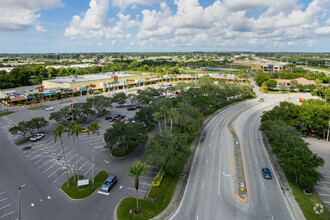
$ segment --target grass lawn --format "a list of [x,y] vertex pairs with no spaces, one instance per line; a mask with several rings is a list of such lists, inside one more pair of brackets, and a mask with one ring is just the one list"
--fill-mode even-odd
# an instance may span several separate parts
[[[119,220],[129,219],[136,220],[143,220],[152,218],[160,213],[166,208],[169,203],[171,199],[177,183],[179,176],[175,177],[170,176],[166,176],[166,177],[158,188],[152,188],[148,196],[155,199],[156,201],[147,200],[139,199],[139,214],[134,213],[136,206],[136,199],[133,197],[128,197],[122,200],[122,201],[118,207],[117,212],[117,216]],[[133,210],[132,214],[130,219],[130,210]]]
[[39,107],[34,107],[26,108],[29,110],[38,110],[44,108],[46,106],[41,106]]
[[[94,190],[92,190],[92,188],[91,179],[90,182],[88,185],[80,186],[78,189],[77,185],[77,181],[73,181],[73,175],[69,180],[69,187],[67,187],[66,182],[63,184],[61,188],[70,198],[75,199],[81,199],[85,198],[89,196],[104,183],[104,182],[108,177],[109,175],[105,170],[101,171],[94,177]],[[84,176],[80,176],[80,181],[83,177]]]
[[6,112],[2,112],[0,113],[0,117],[14,113],[12,111],[8,111]]
[[[293,182],[288,178],[288,181],[292,190],[296,200],[301,208],[307,220],[329,220],[330,218],[330,213],[324,205],[322,201],[314,190],[312,191],[312,195],[307,195]],[[316,203],[322,204],[323,206],[323,213],[318,215],[314,212],[313,207],[314,207]]]

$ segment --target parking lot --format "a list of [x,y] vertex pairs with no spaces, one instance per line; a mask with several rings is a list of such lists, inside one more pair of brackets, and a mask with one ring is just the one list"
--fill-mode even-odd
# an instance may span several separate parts
[[16,211],[14,210],[15,206],[12,204],[12,200],[11,202],[7,197],[7,193],[6,195],[5,189],[0,186],[0,219],[12,220],[16,219],[17,215]]

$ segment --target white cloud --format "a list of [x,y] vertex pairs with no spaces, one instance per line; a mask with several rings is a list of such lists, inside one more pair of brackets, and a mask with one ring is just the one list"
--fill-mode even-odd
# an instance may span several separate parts
[[44,32],[45,30],[40,24],[38,19],[41,15],[36,12],[43,10],[58,7],[62,5],[61,0],[27,0],[29,1],[23,0],[1,0],[0,17],[0,31],[21,31],[26,30],[33,26],[39,31]]
[[330,26],[322,26],[324,27],[317,28],[315,31],[315,32],[317,35],[330,36]]
[[134,25],[134,21],[130,21],[130,15],[126,16],[120,13],[118,15],[119,21],[113,26],[111,26],[111,20],[107,21],[107,16],[109,8],[109,0],[91,0],[90,5],[89,3],[90,8],[81,16],[77,15],[73,16],[69,27],[65,31],[64,35],[70,37],[71,39],[84,38],[105,38],[109,39],[124,38],[129,38],[130,36],[129,34],[125,34],[122,28],[129,27]]
[[261,9],[265,8],[265,7],[270,5],[270,0],[248,0],[250,1],[242,0],[224,0],[224,3],[228,9],[234,10],[238,10]]
[[135,8],[137,4],[142,5],[152,5],[160,2],[160,0],[112,0],[112,5],[120,8],[121,9],[125,9],[131,5],[132,5],[133,9]]
[[103,43],[99,42],[98,43],[97,41],[96,46],[101,47],[103,46]]

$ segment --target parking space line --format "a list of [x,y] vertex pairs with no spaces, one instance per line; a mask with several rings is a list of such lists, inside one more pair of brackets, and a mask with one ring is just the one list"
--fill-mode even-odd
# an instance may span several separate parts
[[61,175],[56,178],[53,182],[54,183],[64,175],[67,171],[65,170]]
[[153,181],[154,178],[142,176],[138,177],[141,178],[152,179]]
[[62,169],[62,166],[61,166],[57,169],[46,178],[49,178],[51,176],[60,169]]
[[4,194],[4,192],[0,192],[0,196],[2,194]]
[[33,164],[36,164],[43,160],[44,158],[49,157],[51,156],[46,154],[45,156],[40,159],[36,162]]
[[9,205],[6,205],[0,208],[0,210],[10,206],[12,204],[7,204]]
[[[151,184],[145,183],[143,183],[139,182],[140,185],[146,185],[151,186]],[[132,181],[132,183],[135,183],[135,181]]]
[[10,212],[2,216],[0,216],[0,219],[5,217],[15,212],[16,211],[11,211],[13,212]]
[[46,169],[47,170],[45,170],[41,173],[44,173],[50,169],[55,165],[58,163],[54,162],[54,164]]
[[7,198],[3,198],[5,199],[1,199],[0,202],[7,200]]
[[318,193],[318,195],[323,196],[330,196],[330,194],[326,194]]
[[31,159],[29,160],[34,160],[35,159],[39,156],[45,152],[43,150],[41,153],[35,156]]
[[99,150],[102,152],[102,151],[106,151],[110,149],[108,148],[103,149]]
[[87,160],[85,164],[84,164],[78,169],[81,170],[83,166],[87,164],[89,161]]
[[[91,167],[82,175],[84,176],[93,168]],[[95,165],[94,164],[94,166],[95,166]]]
[[39,167],[38,166],[39,169],[44,166],[48,163],[52,161],[52,157],[51,159]]

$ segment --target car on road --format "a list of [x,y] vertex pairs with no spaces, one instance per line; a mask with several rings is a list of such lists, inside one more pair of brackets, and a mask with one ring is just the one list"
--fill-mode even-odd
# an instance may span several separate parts
[[127,111],[132,111],[137,110],[137,107],[129,107],[128,106]]
[[114,175],[110,175],[110,177],[108,177],[104,183],[101,188],[102,191],[109,192],[111,188],[115,185],[117,181],[117,177]]
[[48,106],[43,109],[46,111],[53,111],[55,109],[51,106]]
[[43,138],[44,136],[44,134],[35,134],[34,136],[30,138],[30,141],[37,141]]
[[259,101],[260,102],[264,102],[264,98],[260,98]]
[[272,179],[270,171],[268,168],[264,168],[262,169],[263,177],[266,179]]

